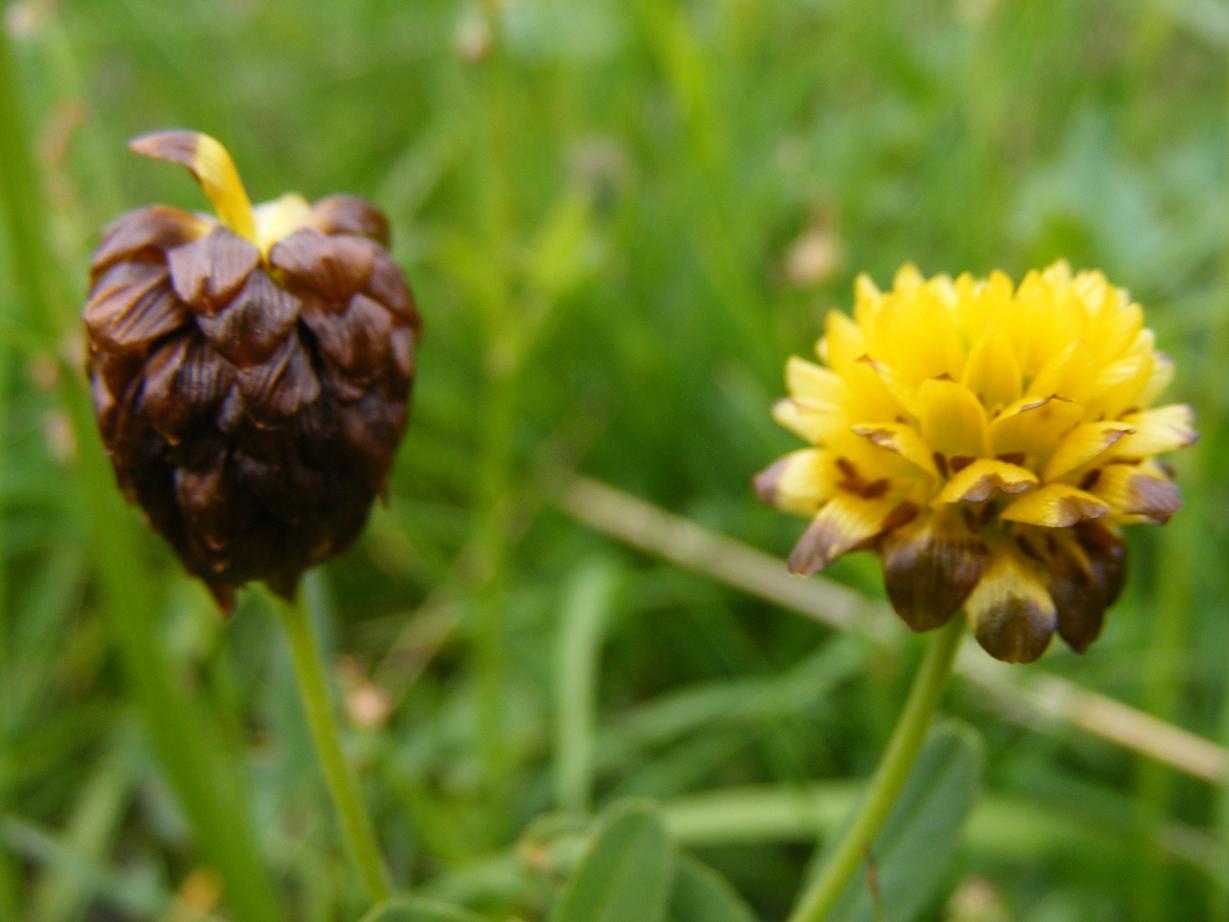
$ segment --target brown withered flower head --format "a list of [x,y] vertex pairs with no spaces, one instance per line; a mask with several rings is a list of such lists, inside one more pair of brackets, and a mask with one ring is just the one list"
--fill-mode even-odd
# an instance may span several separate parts
[[389,228],[380,211],[361,199],[336,194],[311,204],[295,193],[253,208],[227,151],[213,138],[184,130],[140,136],[129,145],[137,154],[182,165],[194,176],[215,208],[216,218],[156,204],[126,213],[106,229],[92,260],[90,294],[83,313],[88,339],[87,367],[99,427],[120,486],[174,549],[188,570],[203,580],[225,612],[232,608],[234,589],[248,580],[265,580],[275,592],[290,598],[302,571],[344,550],[359,534],[373,499],[383,490],[392,457],[405,426],[421,323],[406,279],[388,254]]
[[866,276],[858,279],[853,317],[833,310],[817,349],[822,366],[794,357],[786,367],[788,397],[776,404],[775,418],[810,443],[760,473],[755,483],[764,500],[812,520],[790,557],[791,570],[814,573],[849,551],[872,547],[881,553],[887,593],[895,610],[910,627],[921,632],[944,625],[962,608],[979,643],[1000,661],[1025,662],[1039,657],[1055,633],[1080,653],[1095,639],[1123,583],[1125,551],[1120,528],[1135,523],[1163,524],[1181,505],[1177,489],[1156,457],[1194,443],[1191,408],[1181,404],[1152,406],[1172,377],[1172,362],[1155,348],[1140,306],[1098,272],[1073,273],[1064,262],[1029,274],[1017,286],[1000,271],[985,279],[922,276],[910,265],[899,271],[892,289],[881,292]]

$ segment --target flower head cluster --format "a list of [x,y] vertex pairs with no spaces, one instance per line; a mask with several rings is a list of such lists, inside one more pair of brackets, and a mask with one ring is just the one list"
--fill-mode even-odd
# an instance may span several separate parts
[[881,553],[887,591],[894,608],[914,631],[942,626],[963,606],[978,642],[995,658],[1016,663],[1039,657],[1055,632],[1079,652],[1094,640],[1123,583],[1125,551],[1118,527],[1138,522],[1163,524],[1181,505],[1176,488],[1155,456],[1193,444],[1192,414],[1186,405],[1151,406],[1172,377],[1172,364],[1155,346],[1139,305],[1097,272],[1074,273],[1060,262],[1015,284],[1005,275],[923,278],[912,265],[901,268],[890,291],[881,291],[866,277],[858,278],[853,318],[833,310],[817,348],[822,365],[791,357],[785,373],[789,395],[775,406],[775,419],[814,446],[790,453],[756,477],[756,489],[765,501],[812,520],[789,559],[795,573],[814,573],[852,549],[875,548]]
[[88,370],[99,427],[121,486],[227,611],[236,585],[261,578],[282,595],[292,594],[301,571],[344,550],[360,531],[372,500],[381,489],[406,421],[420,322],[407,282],[388,254],[388,225],[378,210],[360,199],[335,195],[311,204],[295,193],[253,208],[228,153],[217,141],[204,135],[172,130],[135,139],[134,152],[188,167],[214,206],[217,218],[157,205],[130,211],[107,228],[93,257],[90,294],[83,313],[89,345]]

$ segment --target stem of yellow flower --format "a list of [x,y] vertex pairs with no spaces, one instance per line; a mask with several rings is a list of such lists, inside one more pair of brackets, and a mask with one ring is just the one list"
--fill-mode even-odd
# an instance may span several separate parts
[[833,909],[853,875],[864,859],[906,780],[949,679],[957,650],[965,629],[965,619],[958,614],[934,635],[880,763],[859,807],[854,822],[791,916],[788,922],[821,922]]
[[342,751],[339,731],[328,692],[326,676],[314,629],[302,598],[293,603],[278,599],[278,610],[289,644],[299,690],[317,752],[348,848],[357,867],[367,896],[374,906],[385,901],[392,895],[388,877],[370,819],[362,803],[357,784]]

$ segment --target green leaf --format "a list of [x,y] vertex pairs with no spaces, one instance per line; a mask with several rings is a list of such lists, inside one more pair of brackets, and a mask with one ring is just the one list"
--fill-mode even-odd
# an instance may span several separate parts
[[556,667],[557,683],[555,762],[555,792],[560,808],[584,812],[588,806],[593,774],[594,729],[600,654],[606,620],[613,601],[619,573],[613,564],[600,558],[583,565],[569,583],[561,617]]
[[[936,727],[929,736],[900,794],[871,850],[873,876],[864,864],[864,873],[854,877],[827,922],[876,922],[885,918],[897,922],[909,922],[929,904],[943,881],[959,843],[961,828],[973,804],[982,774],[981,740],[973,729],[951,720]],[[830,846],[841,840],[840,832],[832,837]],[[827,849],[815,867],[822,867]]]
[[464,908],[434,901],[416,898],[402,898],[393,900],[375,908],[361,918],[360,922],[482,922],[481,917]]
[[665,917],[674,875],[675,852],[656,808],[644,801],[627,801],[617,804],[608,811],[578,869],[573,876],[553,917],[553,922],[661,922]]
[[717,873],[690,855],[680,854],[677,861],[673,892],[670,899],[670,913],[674,922],[756,922],[755,916],[731,885]]

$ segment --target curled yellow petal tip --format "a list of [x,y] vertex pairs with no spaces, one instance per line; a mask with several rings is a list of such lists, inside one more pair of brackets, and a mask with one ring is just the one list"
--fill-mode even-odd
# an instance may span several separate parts
[[257,232],[251,203],[232,159],[224,146],[210,135],[183,130],[171,130],[145,134],[131,140],[128,145],[130,150],[142,156],[177,164],[186,168],[198,182],[222,223],[239,236],[257,243]]

